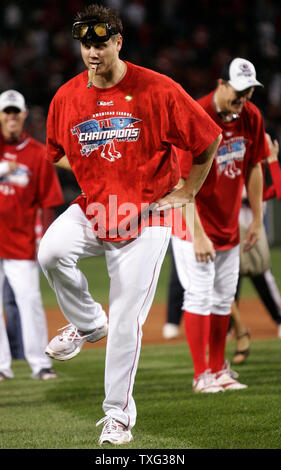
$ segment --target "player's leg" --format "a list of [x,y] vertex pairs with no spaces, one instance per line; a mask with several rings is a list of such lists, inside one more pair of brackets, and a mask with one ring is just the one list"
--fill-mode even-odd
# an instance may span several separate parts
[[85,331],[93,329],[102,326],[107,320],[106,315],[101,305],[94,301],[88,289],[88,283],[86,278],[78,266],[79,259],[99,255],[104,252],[102,242],[97,240],[92,230],[92,226],[78,205],[76,204],[71,206],[51,224],[42,239],[39,248],[38,259],[43,271],[56,294],[58,302],[66,318],[80,330]]
[[177,337],[179,334],[179,327],[183,313],[182,311],[184,290],[179,280],[175,264],[174,255],[171,248],[171,268],[170,279],[168,289],[168,294],[167,311],[166,322],[163,328],[163,335],[165,339],[169,339]]
[[4,280],[5,276],[3,266],[3,260],[0,260],[0,381],[13,377],[13,373],[11,369],[11,365],[12,359],[8,340],[6,328],[6,324],[4,316],[3,307],[3,288]]
[[71,206],[60,216],[54,222],[47,230],[39,245],[38,259],[43,271],[56,294],[59,306],[71,326],[67,328],[50,342],[46,350],[50,357],[60,360],[70,359],[79,352],[85,341],[95,342],[105,336],[107,331],[107,317],[101,305],[93,299],[89,292],[87,279],[78,267],[79,260],[87,257],[101,255],[104,251],[102,241],[98,240],[94,234],[91,224],[84,214],[78,204]]
[[[143,230],[139,237],[128,242],[110,243],[104,244],[110,282],[109,311],[109,328],[107,341],[105,379],[105,397],[103,408],[107,418],[112,418],[123,424],[129,430],[134,426],[136,419],[136,408],[132,394],[141,346],[142,332],[142,327],[146,319],[154,297],[160,271],[170,238],[170,227],[148,227]],[[106,425],[101,437],[102,442],[105,437]]]
[[225,352],[226,339],[231,310],[231,306],[235,295],[239,272],[239,245],[229,250],[216,251],[214,288],[213,297],[213,303],[211,316],[210,329],[209,354],[209,363],[212,373],[216,374],[217,379],[224,389],[237,389],[246,388],[246,385],[241,384],[231,377],[230,370],[226,367]]
[[[249,355],[250,351],[250,334],[247,327],[244,324],[241,317],[239,307],[239,300],[242,282],[242,278],[239,274],[238,281],[235,296],[231,309],[230,325],[235,331],[236,347],[232,361],[233,364],[239,364],[245,361]],[[231,331],[229,326],[228,331]]]
[[3,298],[4,308],[6,315],[6,321],[7,333],[10,346],[11,353],[13,359],[25,359],[24,352],[22,334],[22,330],[19,310],[15,298],[14,293],[6,277],[5,278],[3,290]]
[[239,317],[237,321],[236,318],[235,312],[238,310],[239,306],[239,301],[242,284],[242,276],[239,274],[236,290],[230,320],[229,324],[228,333],[230,334],[232,329],[234,329],[236,334],[237,334],[237,330],[240,330],[240,325],[242,326],[240,318]]
[[281,325],[281,297],[280,292],[277,285],[274,277],[271,271],[267,270],[266,272],[260,275],[254,276],[251,277],[251,280],[264,304],[270,314],[272,319],[277,325]]
[[183,307],[184,313],[184,321],[186,336],[193,362],[194,368],[193,389],[197,392],[202,392],[213,393],[222,391],[221,387],[217,385],[216,381],[210,372],[207,357],[207,349],[209,340],[210,322],[210,316],[212,301],[213,286],[215,271],[213,262],[203,263],[197,261],[195,257],[193,243],[172,236],[172,243],[178,275],[181,283],[185,291]]
[[26,260],[4,260],[4,270],[15,296],[16,302],[18,306],[21,320],[22,332],[25,355],[35,378],[39,372],[51,369],[52,364],[50,359],[45,354],[45,348],[48,342],[48,333],[45,313],[43,307],[40,289],[40,275],[39,266],[36,261]]
[[215,373],[223,367],[225,360],[225,343],[231,312],[231,306],[235,296],[239,272],[239,256],[238,247],[228,250],[216,250],[215,269],[215,274],[213,300],[211,319],[210,344],[210,358],[209,360],[210,366]]
[[239,273],[238,278],[237,285],[236,289],[235,296],[234,298],[238,305],[239,302],[240,296],[240,295],[242,287],[242,277]]

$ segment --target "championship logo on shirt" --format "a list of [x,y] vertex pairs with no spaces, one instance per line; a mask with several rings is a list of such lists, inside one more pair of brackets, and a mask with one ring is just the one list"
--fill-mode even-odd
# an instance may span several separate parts
[[241,174],[241,169],[236,166],[237,162],[243,161],[246,150],[246,139],[240,135],[239,137],[235,137],[228,140],[225,140],[218,150],[216,156],[216,160],[218,167],[218,171],[219,175],[223,174],[230,179],[234,179]]
[[18,167],[16,168],[11,172],[6,175],[0,178],[0,190],[4,195],[14,194],[15,192],[14,186],[23,187],[27,186],[27,183],[28,185],[30,179],[29,174],[30,172],[27,166],[22,164],[18,164]]
[[112,112],[110,113],[98,113],[92,117],[96,119],[91,119],[83,122],[75,126],[71,129],[72,134],[78,136],[78,141],[81,146],[81,154],[87,157],[94,151],[101,148],[100,156],[104,158],[111,162],[122,157],[122,155],[115,146],[115,142],[133,142],[139,139],[140,128],[134,127],[135,124],[141,120],[131,116],[130,113]]

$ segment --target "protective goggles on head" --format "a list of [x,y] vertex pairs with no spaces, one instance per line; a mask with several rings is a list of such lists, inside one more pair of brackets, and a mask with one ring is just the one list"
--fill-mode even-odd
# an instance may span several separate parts
[[97,22],[97,20],[86,20],[84,21],[78,21],[73,24],[72,33],[73,38],[82,41],[104,42],[108,41],[111,36],[118,33],[112,26],[107,23],[101,22]]

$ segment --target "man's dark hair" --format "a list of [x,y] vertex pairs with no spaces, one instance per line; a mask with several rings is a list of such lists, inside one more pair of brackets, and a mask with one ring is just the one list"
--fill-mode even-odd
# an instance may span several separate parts
[[99,22],[103,23],[107,23],[115,30],[122,35],[123,29],[123,25],[118,12],[109,8],[104,7],[97,4],[90,4],[76,14],[75,21],[82,21],[86,20],[95,19]]
[[230,66],[233,59],[230,59],[224,64],[221,71],[220,78],[221,78],[226,82],[228,82],[230,80],[229,71]]

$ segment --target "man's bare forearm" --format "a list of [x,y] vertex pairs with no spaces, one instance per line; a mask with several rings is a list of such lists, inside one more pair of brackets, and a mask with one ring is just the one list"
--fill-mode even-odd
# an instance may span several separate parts
[[67,156],[66,155],[62,157],[59,161],[55,163],[55,167],[56,165],[57,167],[69,170],[73,171],[72,170],[72,169],[69,163]]
[[262,200],[263,178],[260,163],[250,168],[247,176],[246,185],[248,198],[253,215],[253,219],[251,223],[248,228],[247,232],[244,238],[241,242],[242,243],[243,251],[247,251],[251,249],[255,244],[260,237],[262,226],[263,219],[262,206]]
[[262,204],[263,182],[263,178],[261,166],[262,165],[258,164],[252,167],[251,167],[248,173],[246,183],[247,194],[250,206],[253,213],[253,218],[258,222],[262,223],[263,216],[262,209]]

